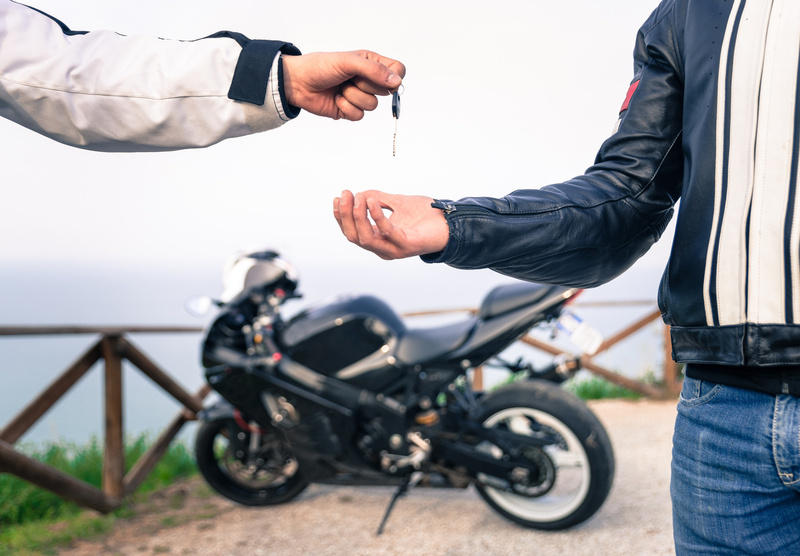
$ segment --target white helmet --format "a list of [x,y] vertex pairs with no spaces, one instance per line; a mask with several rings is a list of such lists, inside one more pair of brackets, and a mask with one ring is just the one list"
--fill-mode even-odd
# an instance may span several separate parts
[[286,261],[280,258],[277,252],[268,250],[248,253],[241,253],[235,256],[227,263],[223,273],[223,291],[219,299],[224,303],[228,303],[243,294],[249,293],[254,289],[274,285],[293,291],[297,285],[298,278],[295,269]]

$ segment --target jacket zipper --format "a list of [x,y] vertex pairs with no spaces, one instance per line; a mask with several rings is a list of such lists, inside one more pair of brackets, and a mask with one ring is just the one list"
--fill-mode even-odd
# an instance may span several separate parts
[[446,215],[448,215],[456,211],[456,207],[452,202],[441,200],[435,199],[431,206],[438,209],[442,210]]
[[528,217],[533,215],[525,213],[506,213],[495,211],[490,208],[481,206],[461,205],[458,206],[452,201],[434,199],[435,200],[431,204],[432,207],[442,210],[447,216],[457,212],[463,215],[479,215],[489,213],[499,215],[503,217]]

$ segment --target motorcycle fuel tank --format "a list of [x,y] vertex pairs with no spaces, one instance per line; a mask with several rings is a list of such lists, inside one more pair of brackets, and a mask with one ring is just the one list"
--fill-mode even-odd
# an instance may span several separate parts
[[279,332],[279,338],[284,350],[296,361],[318,372],[371,389],[379,388],[399,376],[401,370],[393,366],[394,360],[392,355],[398,340],[405,331],[405,326],[395,312],[384,302],[372,295],[339,298],[330,303],[303,311],[283,326]]

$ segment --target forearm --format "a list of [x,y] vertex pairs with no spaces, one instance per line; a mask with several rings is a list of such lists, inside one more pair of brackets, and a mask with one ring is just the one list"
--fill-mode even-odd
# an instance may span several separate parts
[[236,39],[223,36],[195,41],[175,41],[144,37],[128,37],[107,31],[69,35],[53,20],[19,4],[3,1],[0,5],[0,95],[0,115],[54,139],[74,146],[103,151],[132,151],[165,150],[207,146],[225,139],[274,128],[290,118],[279,96],[277,53],[279,43],[275,43],[270,57],[259,64],[242,64],[253,58],[247,51],[262,46],[260,55],[271,49],[252,41],[243,48]]
[[597,286],[614,278],[630,266],[657,241],[672,215],[671,201],[645,206],[640,198],[624,195],[594,196],[588,203],[560,202],[584,186],[574,181],[538,190],[520,190],[500,199],[484,198],[470,198],[443,205],[451,236],[443,252],[422,257],[428,262],[444,262],[454,267],[465,269],[488,268],[519,279],[583,287]]

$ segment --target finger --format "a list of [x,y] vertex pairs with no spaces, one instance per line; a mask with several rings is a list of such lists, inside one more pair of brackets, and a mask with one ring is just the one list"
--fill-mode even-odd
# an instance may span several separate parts
[[406,74],[406,66],[399,61],[387,58],[382,62],[388,67],[392,72],[398,75],[402,78],[404,78]]
[[375,223],[382,236],[391,241],[395,242],[398,238],[397,229],[393,224],[390,219],[385,216],[383,209],[388,208],[375,198],[367,198],[367,205],[370,216]]
[[336,95],[335,99],[335,103],[337,107],[339,116],[345,119],[353,121],[358,121],[362,119],[365,113],[359,108],[351,103],[341,95]]
[[374,52],[368,51],[359,51],[349,53],[341,59],[341,68],[352,77],[365,80],[375,87],[390,90],[399,87],[402,82],[402,77],[394,70],[405,72],[405,68],[399,62],[395,63],[392,69],[383,63],[382,60],[387,60],[391,64],[396,61],[384,58]]
[[404,78],[406,74],[406,66],[397,60],[389,57],[383,56],[375,52],[367,50],[364,50],[359,52],[366,58],[377,62],[387,67],[402,78]]
[[375,222],[378,230],[385,242],[382,251],[382,258],[389,260],[401,258],[408,256],[411,252],[405,232],[393,224],[391,220],[384,215],[383,210],[386,206],[376,199],[368,199],[367,203],[370,215]]
[[[404,230],[393,223],[391,217],[387,217],[384,213],[384,209],[392,209],[387,203],[375,197],[370,197],[367,201],[369,213],[375,223],[379,234],[384,241],[382,249],[381,257],[387,260],[403,258],[413,254],[413,250],[408,242],[408,238]],[[387,197],[384,193],[380,195]]]
[[341,226],[341,216],[339,210],[339,205],[340,201],[339,197],[335,197],[333,200],[333,214],[335,219],[336,219],[340,226]]
[[[351,80],[358,88],[367,93],[382,96],[386,96],[390,94],[399,87],[382,86],[367,78],[356,76]],[[401,77],[405,77],[406,69],[402,63],[396,60],[386,57],[380,55],[370,51],[360,51],[360,54],[366,58],[379,63],[385,66],[393,73]]]
[[342,232],[348,240],[354,243],[358,243],[358,235],[355,228],[355,224],[353,220],[353,207],[354,201],[353,194],[348,190],[344,190],[341,195],[338,205],[339,213],[339,222]]
[[368,248],[372,247],[375,232],[372,225],[369,220],[367,213],[367,205],[363,193],[357,193],[354,199],[353,216],[356,232],[358,236],[359,244]]
[[370,81],[363,78],[355,77],[350,81],[359,89],[368,94],[380,96],[386,96],[391,94],[393,91],[385,87],[380,87],[375,85]]
[[378,107],[378,99],[373,95],[364,92],[354,85],[350,84],[346,84],[342,89],[342,96],[353,105],[362,110],[371,111]]

